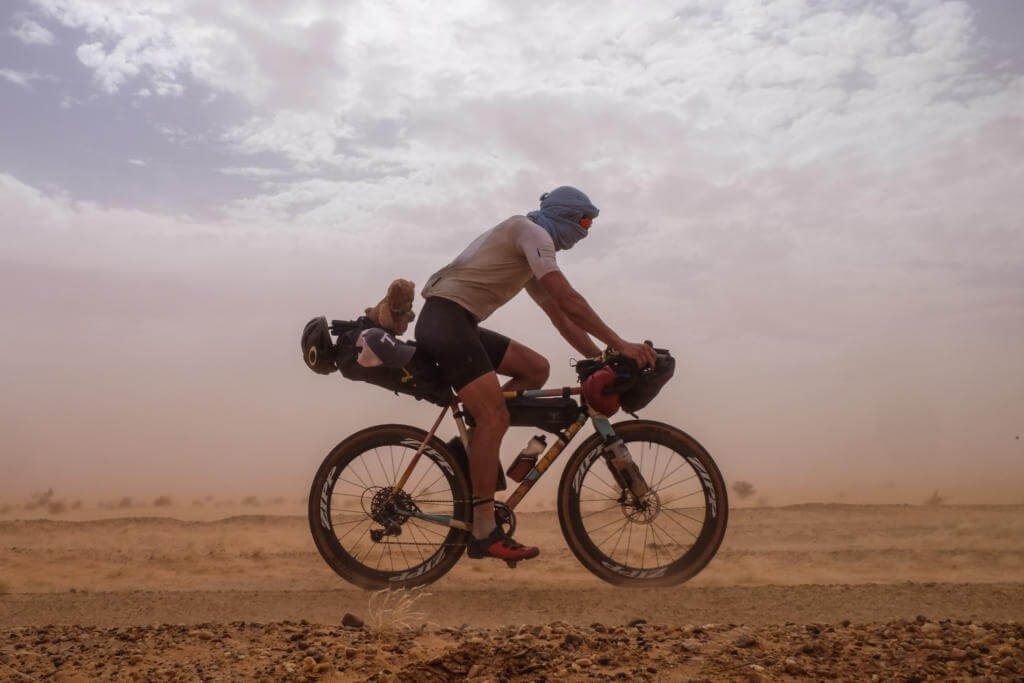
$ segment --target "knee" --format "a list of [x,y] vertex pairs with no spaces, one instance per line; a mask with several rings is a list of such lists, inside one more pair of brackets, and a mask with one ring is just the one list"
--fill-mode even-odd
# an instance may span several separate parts
[[483,430],[496,435],[502,435],[506,432],[510,425],[510,416],[507,407],[503,402],[490,404],[478,411],[480,414],[473,414],[476,421],[478,430]]
[[530,375],[528,379],[533,389],[538,389],[543,387],[547,381],[550,375],[550,364],[548,360],[539,355],[532,365]]

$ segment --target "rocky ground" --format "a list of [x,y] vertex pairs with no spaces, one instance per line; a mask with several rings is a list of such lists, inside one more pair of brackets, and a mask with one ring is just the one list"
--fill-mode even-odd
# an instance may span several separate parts
[[974,623],[964,620],[933,621],[923,617],[877,624],[854,623],[751,626],[720,624],[665,626],[636,621],[623,625],[571,626],[563,622],[492,629],[452,628],[410,630],[318,625],[302,622],[208,624],[191,626],[163,625],[121,628],[62,626],[5,629],[0,634],[0,680],[79,680],[97,678],[113,680],[399,680],[403,681],[593,679],[642,680],[764,680],[782,678],[866,680],[918,680],[983,677],[1008,680],[1024,677],[1024,627],[1016,623]]

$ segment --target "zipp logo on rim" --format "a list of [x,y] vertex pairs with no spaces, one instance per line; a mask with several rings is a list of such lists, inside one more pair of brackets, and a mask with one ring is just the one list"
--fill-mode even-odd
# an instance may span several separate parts
[[686,459],[696,471],[701,480],[706,493],[709,508],[711,517],[717,517],[717,499],[710,475],[707,470],[698,459],[687,455]]
[[434,556],[426,562],[418,566],[389,578],[390,582],[399,582],[418,577],[431,570],[439,564],[444,555],[444,552],[437,552]]
[[649,579],[658,578],[664,575],[669,567],[663,567],[651,569],[632,569],[602,560],[601,564],[606,568],[622,576],[629,578]]
[[324,529],[330,531],[332,528],[329,511],[329,497],[335,478],[338,466],[334,466],[329,472],[326,478],[320,494],[320,521]]
[[[438,452],[427,445],[424,449],[424,453],[429,454],[432,460],[443,470],[450,475],[454,476],[454,470],[451,466]],[[402,439],[402,445],[418,450],[422,443],[422,441],[412,438]]]

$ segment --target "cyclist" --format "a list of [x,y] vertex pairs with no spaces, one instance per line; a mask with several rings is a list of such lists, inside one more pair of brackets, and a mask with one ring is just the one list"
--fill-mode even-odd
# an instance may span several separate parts
[[[555,251],[568,249],[585,237],[599,211],[581,190],[563,185],[541,196],[539,210],[508,218],[475,239],[456,259],[429,278],[421,293],[426,300],[414,331],[418,346],[431,354],[477,424],[470,437],[470,473],[474,495],[472,538],[467,548],[470,558],[493,557],[511,561],[536,557],[540,549],[521,545],[503,533],[495,522],[493,500],[496,484],[500,443],[511,422],[501,391],[541,388],[549,376],[549,364],[542,355],[505,336],[478,325],[525,288],[565,340],[586,358],[601,354],[590,335],[643,366],[655,364],[656,354],[648,344],[628,342],[611,330],[561,273],[556,262]],[[511,377],[501,388],[497,374]]]

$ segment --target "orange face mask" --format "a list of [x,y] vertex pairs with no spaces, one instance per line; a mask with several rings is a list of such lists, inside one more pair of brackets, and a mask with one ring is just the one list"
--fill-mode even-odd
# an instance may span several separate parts
[[592,224],[592,219],[588,217],[584,217],[580,219],[580,225],[585,229],[589,229]]

